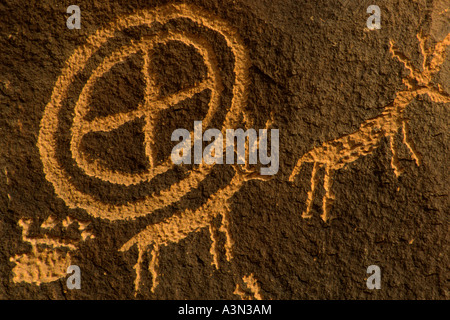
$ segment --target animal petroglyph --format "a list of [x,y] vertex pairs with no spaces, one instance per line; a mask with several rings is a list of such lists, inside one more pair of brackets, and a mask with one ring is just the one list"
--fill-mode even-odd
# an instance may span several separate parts
[[263,299],[260,292],[260,288],[258,283],[253,274],[249,274],[251,275],[245,276],[243,277],[243,281],[245,285],[246,288],[243,289],[238,283],[235,288],[234,294],[239,296],[243,300],[261,300]]
[[332,190],[334,172],[366,155],[371,154],[379,145],[383,138],[389,139],[392,156],[391,165],[396,176],[400,175],[402,171],[398,164],[397,153],[394,141],[395,135],[401,130],[404,145],[408,148],[417,165],[421,163],[420,156],[415,150],[412,142],[408,135],[408,123],[404,116],[404,111],[417,96],[428,95],[433,102],[450,103],[450,96],[444,92],[440,85],[433,82],[433,78],[439,71],[445,59],[446,48],[450,45],[450,33],[433,48],[425,48],[425,38],[418,34],[419,45],[423,58],[421,66],[423,70],[417,70],[401,51],[395,47],[394,42],[390,42],[390,51],[393,57],[399,60],[409,72],[409,76],[402,81],[408,89],[396,93],[394,101],[385,107],[380,115],[363,123],[357,131],[337,139],[326,142],[303,155],[298,161],[291,174],[290,181],[294,181],[304,163],[313,163],[311,178],[311,188],[307,196],[306,209],[301,216],[305,218],[310,218],[315,192],[318,182],[319,168],[325,169],[324,183],[325,194],[322,201],[322,218],[325,222],[329,217],[329,210],[335,196]]
[[226,251],[226,258],[229,262],[232,257],[231,249],[233,245],[233,241],[230,236],[228,229],[229,224],[230,202],[231,197],[241,188],[244,182],[254,179],[267,180],[268,178],[251,171],[247,171],[235,165],[235,175],[229,184],[217,192],[202,206],[195,211],[189,210],[184,211],[181,215],[177,215],[159,224],[150,225],[144,230],[125,243],[120,250],[123,251],[129,250],[132,246],[137,245],[139,252],[139,257],[135,267],[137,274],[135,285],[137,291],[139,288],[139,282],[141,270],[142,255],[152,246],[151,257],[149,268],[153,278],[152,292],[158,283],[157,276],[158,253],[161,246],[166,245],[172,242],[175,243],[183,239],[189,234],[197,231],[203,228],[209,228],[212,243],[210,252],[213,257],[212,264],[217,268],[219,267],[218,252],[216,246],[217,241],[212,224],[213,219],[218,216],[222,217],[221,225],[219,231],[224,233],[226,237],[225,249]]

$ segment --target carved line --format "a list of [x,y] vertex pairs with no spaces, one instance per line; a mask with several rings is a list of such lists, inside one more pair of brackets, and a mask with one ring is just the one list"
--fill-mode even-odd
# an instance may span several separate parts
[[250,300],[252,299],[261,300],[263,299],[260,293],[260,288],[253,274],[248,275],[250,276],[244,276],[243,279],[245,285],[250,292],[252,296],[250,296],[247,292],[243,290],[239,284],[236,284],[235,290],[233,293],[240,296],[241,300]]

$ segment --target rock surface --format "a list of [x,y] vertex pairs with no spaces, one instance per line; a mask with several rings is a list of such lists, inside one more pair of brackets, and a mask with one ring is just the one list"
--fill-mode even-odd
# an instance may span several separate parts
[[[450,43],[450,9],[446,0],[382,1],[380,30],[366,28],[368,2],[308,0],[176,1],[76,1],[81,9],[81,29],[67,29],[67,2],[41,1],[33,7],[25,1],[4,0],[0,5],[0,237],[0,298],[5,299],[403,299],[448,299],[449,235],[449,129],[450,59],[444,50]],[[170,136],[176,128],[193,129],[193,121],[207,118],[215,93],[219,97],[207,127],[223,129],[228,123],[236,127],[280,129],[280,165],[278,173],[269,179],[249,175],[232,165],[164,167],[174,145]],[[82,290],[68,290],[65,270],[70,263],[81,268]],[[366,267],[378,264],[382,273],[381,290],[368,290]],[[139,113],[140,107],[157,105],[149,97],[162,101],[175,99],[170,108]],[[108,131],[99,124],[96,130],[81,131],[99,119],[107,119]],[[100,66],[110,59],[111,66],[102,71]],[[210,78],[212,87],[199,87]],[[186,100],[179,98],[183,91],[188,90]],[[153,167],[164,171],[152,175]]]

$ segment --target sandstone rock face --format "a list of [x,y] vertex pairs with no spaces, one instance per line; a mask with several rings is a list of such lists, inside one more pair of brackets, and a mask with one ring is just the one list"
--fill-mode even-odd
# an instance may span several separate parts
[[[5,1],[0,6],[2,18],[0,32],[0,231],[3,239],[0,249],[0,299],[448,299],[449,197],[448,174],[450,83],[450,8],[447,0],[384,1],[380,6],[382,28],[371,30],[366,26],[368,1],[246,0],[124,1],[77,1],[81,11],[81,29],[67,29],[67,6],[44,0],[33,6],[24,1]],[[273,175],[260,175],[262,164],[172,164],[171,151],[178,142],[170,137],[178,127],[193,131],[194,121],[202,121],[203,130],[216,128],[223,134],[231,128],[279,130],[279,171]],[[381,290],[367,288],[367,268],[373,264],[381,269]],[[68,266],[77,265],[81,271],[81,290],[67,288]]]

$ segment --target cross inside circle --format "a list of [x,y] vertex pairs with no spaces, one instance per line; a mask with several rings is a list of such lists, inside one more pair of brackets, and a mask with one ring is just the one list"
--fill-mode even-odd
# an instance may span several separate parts
[[[157,123],[159,113],[197,94],[209,89],[211,93],[208,112],[203,122],[208,124],[219,107],[220,95],[223,88],[214,51],[207,41],[199,36],[180,32],[171,32],[150,38],[132,42],[132,44],[113,53],[108,57],[95,69],[82,90],[75,107],[75,116],[73,121],[71,147],[72,154],[79,167],[87,174],[115,184],[122,184],[127,186],[151,180],[155,176],[169,170],[173,165],[169,157],[161,164],[156,165],[155,134],[155,127]],[[81,142],[83,137],[90,132],[109,132],[140,117],[146,121],[143,129],[146,155],[150,165],[150,169],[143,173],[137,174],[132,174],[114,171],[108,168],[99,160],[88,161],[86,157],[81,151]],[[128,112],[99,117],[91,121],[85,120],[96,81],[114,66],[134,54],[141,54],[144,62],[142,72],[145,82],[144,99],[135,110]],[[195,48],[201,55],[207,68],[207,74],[205,78],[194,86],[179,91],[174,94],[164,97],[160,97],[159,92],[160,84],[157,83],[156,74],[151,67],[151,61],[154,47],[159,44],[166,44],[171,41],[178,41]]]
[[[210,90],[208,110],[202,121],[206,126],[210,125],[219,107],[223,88],[221,75],[216,57],[217,50],[213,50],[212,45],[201,33],[190,34],[186,31],[172,29],[147,38],[133,41],[110,54],[95,68],[82,89],[75,105],[70,140],[70,150],[74,161],[87,175],[109,183],[127,186],[135,185],[151,180],[156,176],[170,170],[174,166],[169,157],[161,163],[155,161],[155,124],[161,112],[205,90]],[[77,75],[82,72],[92,57],[111,39],[117,36],[117,32],[131,28],[156,23],[164,25],[173,20],[187,19],[196,25],[219,35],[233,55],[233,72],[232,95],[221,129],[237,127],[240,117],[249,120],[243,109],[246,103],[251,61],[242,39],[237,30],[226,21],[209,13],[202,9],[188,4],[171,4],[151,9],[142,9],[128,16],[121,17],[96,32],[87,39],[86,44],[76,49],[67,61],[55,84],[51,98],[46,106],[41,122],[37,145],[39,150],[46,179],[53,185],[55,192],[66,204],[69,208],[85,210],[94,217],[112,221],[136,218],[149,215],[158,210],[178,201],[189,192],[199,187],[212,170],[213,166],[200,165],[178,181],[158,191],[122,204],[113,204],[100,200],[97,195],[84,192],[73,183],[72,175],[58,160],[59,153],[58,144],[60,121],[59,115],[64,107],[64,101],[70,97],[70,89]],[[81,149],[83,137],[90,132],[109,132],[137,118],[144,119],[144,146],[150,167],[147,171],[134,174],[114,171],[99,160],[88,161]],[[133,111],[113,114],[92,119],[87,117],[90,111],[92,98],[95,94],[94,86],[98,80],[116,65],[127,60],[131,56],[136,54],[142,56],[144,67],[140,71],[144,79],[144,99]],[[191,88],[185,89],[166,97],[158,96],[159,87],[154,74],[150,67],[154,50],[156,45],[164,45],[171,41],[177,41],[194,48],[201,55],[207,70],[205,78]]]

